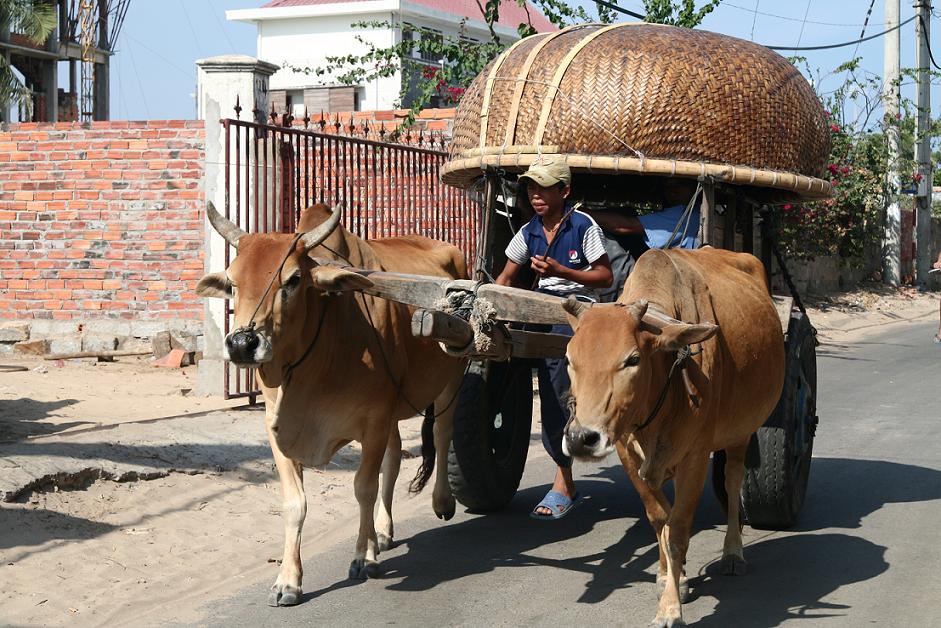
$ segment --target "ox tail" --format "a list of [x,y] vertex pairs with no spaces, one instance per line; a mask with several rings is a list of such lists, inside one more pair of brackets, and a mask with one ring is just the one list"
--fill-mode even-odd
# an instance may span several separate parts
[[434,403],[426,408],[421,429],[421,450],[422,462],[415,476],[410,483],[408,489],[410,493],[419,493],[424,489],[434,470],[435,465],[436,451],[434,440],[434,428],[435,418]]

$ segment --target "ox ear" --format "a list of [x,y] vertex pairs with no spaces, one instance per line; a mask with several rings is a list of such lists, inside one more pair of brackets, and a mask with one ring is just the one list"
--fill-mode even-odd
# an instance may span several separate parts
[[367,288],[375,285],[371,280],[357,273],[331,266],[317,266],[311,272],[312,280],[315,288],[325,292],[340,292]]
[[198,283],[196,289],[196,295],[203,297],[228,298],[233,298],[232,285],[223,271],[206,275]]
[[707,323],[698,324],[676,323],[663,326],[657,340],[658,348],[674,351],[686,346],[702,342],[714,336],[719,329],[718,325]]

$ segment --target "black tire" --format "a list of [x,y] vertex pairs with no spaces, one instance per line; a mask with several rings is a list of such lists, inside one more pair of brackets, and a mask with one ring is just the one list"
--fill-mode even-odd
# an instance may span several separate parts
[[806,495],[817,419],[816,412],[816,343],[814,331],[806,315],[800,312],[792,312],[787,338],[785,380],[781,398],[773,413],[756,434],[760,455],[760,466],[746,470],[742,492],[742,507],[748,522],[753,528],[779,530],[789,528],[795,524]]
[[471,363],[463,381],[454,418],[454,431],[448,458],[448,474],[450,486],[457,501],[472,511],[488,512],[502,509],[511,501],[519,486],[529,448],[532,419],[533,393],[531,363],[525,360],[512,360],[507,362],[476,361]]

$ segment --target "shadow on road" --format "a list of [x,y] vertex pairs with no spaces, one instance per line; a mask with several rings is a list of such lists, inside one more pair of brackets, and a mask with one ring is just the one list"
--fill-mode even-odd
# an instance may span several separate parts
[[0,403],[0,443],[10,443],[36,436],[54,434],[77,426],[92,424],[87,421],[79,421],[55,423],[50,423],[43,421],[56,413],[57,410],[79,402],[75,399],[64,399],[53,401],[40,401],[28,398],[9,399]]
[[830,528],[859,528],[863,518],[890,503],[922,502],[941,499],[941,471],[918,466],[885,461],[815,457],[812,462],[810,482],[805,503],[797,524],[791,531],[809,531]]
[[753,628],[774,627],[789,619],[812,619],[847,615],[850,607],[822,602],[823,598],[846,585],[871,579],[885,572],[889,566],[885,559],[886,548],[856,537],[843,534],[798,534],[769,539],[747,546],[745,550],[749,569],[745,577],[729,577],[720,575],[718,562],[710,563],[701,575],[690,580],[693,598],[711,597],[717,600],[714,612],[696,622],[695,626],[708,627],[749,626]]
[[[111,531],[116,526],[43,509],[31,510],[0,508],[0,530],[5,530],[6,534],[0,534],[0,549],[22,549],[39,546],[51,540],[64,541],[64,540],[93,538]],[[54,531],[54,536],[50,536],[49,530]]]
[[[941,498],[941,471],[910,465],[880,461],[815,458],[808,497],[797,528],[778,534],[753,531],[748,535],[754,540],[745,549],[750,571],[744,578],[722,577],[717,562],[689,567],[694,598],[711,597],[718,601],[714,612],[696,623],[702,626],[774,626],[787,619],[846,615],[848,609],[821,601],[840,587],[877,577],[888,569],[884,547],[850,534],[812,531],[836,528],[858,529],[863,518],[890,503],[927,501]],[[613,592],[653,580],[652,572],[659,553],[639,499],[619,466],[612,466],[578,482],[587,497],[579,508],[560,522],[534,522],[527,516],[531,506],[541,498],[547,487],[541,486],[520,491],[505,511],[423,531],[399,542],[408,549],[383,560],[384,579],[396,580],[385,587],[387,591],[426,591],[447,582],[508,567],[550,566],[591,575],[585,589],[576,602],[592,604],[606,600]],[[553,559],[537,549],[590,533],[598,523],[623,518],[626,530],[616,543],[581,556]],[[724,518],[713,496],[704,493],[694,526],[696,531],[718,527],[724,530]],[[306,601],[350,585],[342,581],[305,596]],[[701,535],[694,535],[693,545],[705,542]],[[705,550],[720,552],[719,546]]]

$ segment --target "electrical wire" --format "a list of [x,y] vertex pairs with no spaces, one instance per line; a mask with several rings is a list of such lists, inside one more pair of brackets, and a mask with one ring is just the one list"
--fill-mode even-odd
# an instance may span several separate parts
[[623,8],[614,3],[603,0],[592,0],[595,2],[606,7],[616,11],[636,18],[642,20],[646,20],[646,15],[637,13]]
[[196,46],[197,51],[199,52],[200,56],[205,56],[200,44],[199,38],[197,35],[183,0],[179,0],[182,9]]
[[[857,44],[877,38],[902,27],[913,21],[919,16],[915,15],[908,19],[891,28],[870,36],[847,42],[835,44],[816,46],[773,46],[761,44],[772,50],[808,51],[838,48]],[[593,0],[615,11],[641,19],[646,19],[646,16],[627,10],[617,5],[606,0]],[[855,26],[859,24],[845,25],[843,26]],[[931,56],[930,45],[929,47],[929,56]],[[935,67],[941,69],[936,63]],[[816,23],[808,21],[807,23]]]
[[821,21],[807,20],[766,12],[758,11],[756,2],[756,9],[753,9],[723,1],[721,6],[726,6],[758,15],[794,22],[801,22],[806,21],[806,23],[816,25],[843,27],[852,27],[863,26],[859,23],[838,23]]
[[140,78],[140,74],[136,65],[136,61],[133,52],[133,48],[130,46],[126,49],[129,54],[141,96],[141,101],[143,105],[148,119],[151,119],[147,98]]
[[797,46],[800,46],[800,44],[806,24],[808,15],[812,0],[808,0],[805,11],[805,14],[801,23],[801,27],[798,38],[797,42]]
[[842,43],[818,46],[807,46],[803,47],[787,46],[775,46],[765,45],[765,47],[774,50],[784,50],[803,51],[831,49],[853,45],[875,39],[900,28],[905,25],[915,20],[917,16],[913,16],[905,21],[900,23],[892,28],[864,38]]
[[[926,38],[926,44],[930,61],[931,63],[936,69],[941,70],[941,68],[934,60],[930,44],[930,40]],[[923,18],[919,15],[918,17],[921,23],[922,29],[926,32],[928,32],[928,26],[925,22]]]
[[[873,10],[875,0],[871,0],[871,2],[864,21],[859,37],[862,38],[865,36],[867,25],[868,27],[868,22]],[[859,46],[861,42],[857,42],[856,46],[853,53],[852,58],[855,59],[858,52]]]
[[755,7],[751,29],[750,34],[750,41],[754,41],[754,32],[757,19],[759,13],[758,8],[760,4],[760,0],[756,0]]
[[217,24],[220,28],[231,49],[233,54],[237,53],[236,47],[230,38],[227,31],[224,27],[219,17],[219,13],[216,9],[214,5],[212,0],[207,0],[209,4],[212,13],[215,18]]

